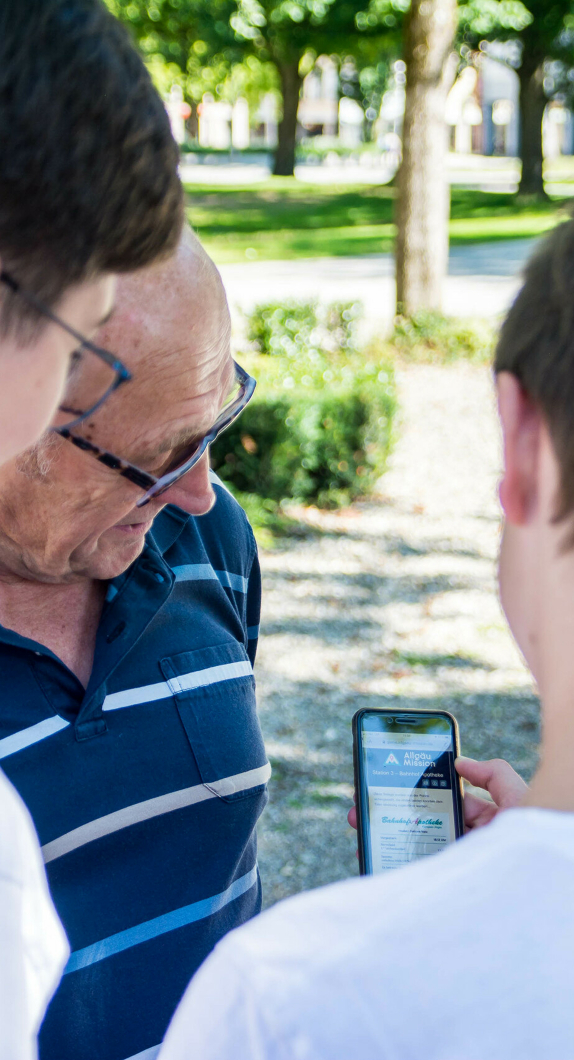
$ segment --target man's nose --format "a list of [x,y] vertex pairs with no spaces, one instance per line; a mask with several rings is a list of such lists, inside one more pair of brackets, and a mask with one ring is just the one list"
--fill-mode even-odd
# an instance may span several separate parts
[[162,504],[174,504],[190,514],[198,516],[207,513],[212,507],[215,501],[215,495],[209,477],[209,456],[207,451],[199,462],[183,477],[161,495]]

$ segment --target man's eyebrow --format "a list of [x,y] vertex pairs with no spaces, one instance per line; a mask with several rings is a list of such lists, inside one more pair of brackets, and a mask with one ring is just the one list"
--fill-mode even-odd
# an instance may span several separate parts
[[145,451],[145,456],[141,459],[151,460],[179,448],[186,447],[201,439],[205,432],[200,432],[189,429],[182,429],[163,441],[159,442]]

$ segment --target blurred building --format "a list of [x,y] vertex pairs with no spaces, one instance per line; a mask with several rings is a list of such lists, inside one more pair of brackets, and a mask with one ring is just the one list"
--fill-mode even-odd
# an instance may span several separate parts
[[[364,110],[356,101],[340,96],[339,74],[337,66],[329,56],[319,56],[312,71],[304,78],[298,112],[299,129],[303,137],[325,136],[339,139],[343,146],[355,147],[363,140]],[[227,102],[215,100],[211,94],[205,94],[198,108],[198,139],[201,146],[219,149],[254,147],[274,148],[277,142],[278,104],[275,94],[267,93],[262,98],[257,109],[250,114],[247,101],[239,98],[233,106]]]
[[298,112],[298,120],[303,133],[310,136],[317,135],[337,136],[339,129],[339,79],[337,65],[327,56],[319,56],[312,71],[304,78]]
[[205,94],[197,109],[198,121],[198,143],[203,147],[224,150],[228,150],[232,147],[239,150],[249,147],[251,138],[249,108],[247,100],[241,97],[237,99],[233,105],[228,102],[215,100],[211,94]]
[[[485,43],[479,52],[467,54],[468,63],[460,72],[448,96],[446,117],[450,130],[450,147],[453,152],[463,155],[517,156],[519,149],[519,82],[515,67],[519,59],[516,42]],[[299,127],[302,138],[308,141],[320,136],[352,151],[364,140],[365,116],[362,106],[354,99],[342,94],[338,66],[329,56],[320,56],[303,82],[298,112]],[[257,109],[251,112],[246,99],[238,99],[233,105],[206,94],[197,109],[199,144],[208,148],[228,150],[250,147],[273,149],[277,144],[278,104],[276,95],[271,92],[263,96]],[[382,99],[379,116],[373,125],[373,134],[377,144],[389,163],[400,161],[402,128],[405,100],[406,66],[401,59],[393,64],[390,81]],[[571,110],[557,100],[546,107],[543,128],[544,152],[547,158],[574,153],[574,122]],[[174,88],[167,104],[176,138],[182,143],[183,116],[181,90]]]
[[[459,153],[508,156],[516,156],[519,152],[520,123],[519,106],[519,80],[514,66],[518,60],[515,42],[491,42],[472,58],[472,63],[461,71],[449,95],[447,105],[447,120],[451,128],[451,149]],[[558,101],[552,101],[546,108],[543,125],[544,155],[548,158],[574,153],[573,123],[571,110]]]
[[276,146],[277,140],[278,116],[278,104],[276,96],[273,92],[268,92],[262,97],[254,117],[254,121],[251,127],[251,145],[272,149]]
[[186,136],[186,130],[185,121],[190,118],[191,111],[191,107],[183,98],[183,90],[179,85],[174,84],[165,103],[169,117],[173,136],[176,141],[180,145],[184,143]]

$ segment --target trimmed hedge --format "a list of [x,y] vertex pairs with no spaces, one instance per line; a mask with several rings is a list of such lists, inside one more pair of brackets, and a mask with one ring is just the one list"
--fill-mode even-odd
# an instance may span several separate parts
[[365,362],[358,353],[343,359],[305,345],[295,343],[288,354],[270,356],[252,354],[242,358],[244,365],[259,380],[255,396],[242,415],[211,447],[212,465],[222,479],[234,490],[258,495],[270,502],[288,499],[330,507],[343,505],[368,493],[384,470],[391,445],[393,418],[396,406],[393,372],[387,361],[377,358]]
[[411,360],[418,361],[433,361],[448,363],[461,358],[480,363],[489,362],[492,358],[495,337],[495,333],[491,322],[487,320],[470,320],[463,318],[446,317],[435,311],[421,310],[411,318],[397,316],[394,323],[394,329],[389,341],[395,351]]
[[292,300],[279,303],[269,303],[258,305],[247,317],[246,337],[252,348],[262,354],[296,356],[317,351],[336,356],[356,350],[356,328],[362,313],[362,305],[358,303],[332,303],[326,306],[320,306],[316,302],[304,303]]

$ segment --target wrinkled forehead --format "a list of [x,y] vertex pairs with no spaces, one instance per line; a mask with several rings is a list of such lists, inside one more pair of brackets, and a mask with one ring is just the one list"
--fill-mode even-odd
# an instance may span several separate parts
[[144,276],[119,279],[114,316],[98,335],[98,342],[118,355],[131,371],[133,380],[118,391],[94,418],[95,429],[108,435],[122,433],[126,441],[153,440],[185,430],[208,430],[231,389],[234,373],[230,352],[230,318],[225,295],[218,274],[209,261],[184,260],[179,271],[173,268],[146,270]]

